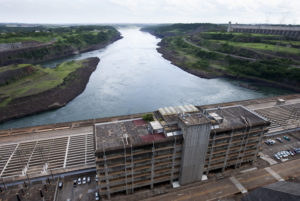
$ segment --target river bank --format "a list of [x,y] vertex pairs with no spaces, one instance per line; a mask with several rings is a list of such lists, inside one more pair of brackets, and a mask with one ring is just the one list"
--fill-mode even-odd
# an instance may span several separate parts
[[[189,67],[185,59],[177,55],[177,54],[174,50],[170,50],[167,46],[167,44],[162,40],[158,45],[157,51],[163,55],[161,56],[168,60],[173,64],[185,71],[201,78],[211,79],[216,78],[228,78],[243,81],[251,82],[257,85],[265,87],[277,87],[282,89],[291,90],[295,92],[300,92],[300,90],[299,86],[295,85],[289,85],[285,83],[282,83],[250,76],[240,75],[236,75],[229,73],[224,70],[215,68],[209,68],[209,70],[204,70],[192,68]],[[253,89],[256,88],[252,86],[247,84],[243,84],[239,86],[241,86],[249,89]],[[158,37],[157,35],[154,36]]]
[[[73,99],[83,92],[89,80],[91,74],[95,71],[100,59],[96,57],[92,57],[81,61],[76,61],[82,65],[72,72],[67,75],[60,84],[52,88],[32,94],[33,95],[21,96],[13,99],[7,96],[2,102],[1,104],[5,104],[1,106],[0,115],[0,122],[35,114],[42,112],[51,110],[59,108],[64,106]],[[7,98],[9,101],[6,105],[5,102]],[[40,84],[43,85],[43,83]]]
[[[8,46],[0,51],[0,67],[12,64],[20,64],[25,63],[36,64],[44,62],[62,58],[87,52],[99,49],[105,47],[110,44],[122,38],[119,32],[115,28],[111,27],[103,27],[94,27],[101,30],[92,30],[93,27],[82,27],[68,28],[59,32],[58,28],[53,30],[53,32],[57,31],[58,32],[52,35],[47,32],[43,33],[49,37],[55,37],[49,42],[37,42],[33,39],[39,40],[39,36],[32,37],[32,41],[22,41],[24,36],[17,38],[13,38],[14,36],[10,37],[18,42],[13,43],[1,44],[3,46]],[[75,29],[76,34],[72,33],[72,29]],[[27,34],[33,34],[32,32]],[[88,29],[85,31],[83,30]]]

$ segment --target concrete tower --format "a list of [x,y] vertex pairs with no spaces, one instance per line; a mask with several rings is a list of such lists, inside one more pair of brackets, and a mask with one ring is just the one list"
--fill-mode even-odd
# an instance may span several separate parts
[[211,127],[211,122],[202,114],[199,113],[195,114],[180,115],[178,125],[182,129],[183,133],[183,137],[184,139],[182,152],[181,163],[181,168],[180,172],[179,183],[182,185],[188,184],[193,182],[201,180],[204,169],[205,161],[209,139]]

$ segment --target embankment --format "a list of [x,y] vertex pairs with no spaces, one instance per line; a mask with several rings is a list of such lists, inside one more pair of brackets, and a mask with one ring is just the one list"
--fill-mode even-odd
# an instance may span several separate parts
[[38,113],[54,109],[61,107],[65,105],[70,101],[83,92],[89,80],[91,74],[95,70],[100,59],[96,57],[92,57],[84,60],[82,64],[83,66],[77,69],[64,78],[63,83],[55,87],[37,94],[22,97],[11,100],[6,106],[0,108],[0,123],[8,120]]
[[[187,63],[185,59],[177,55],[177,54],[174,50],[170,50],[167,46],[162,40],[159,44],[159,48],[157,48],[157,51],[162,54],[163,57],[168,60],[173,64],[185,71],[199,77],[209,79],[216,78],[220,78],[220,77],[233,79],[242,81],[246,81],[254,83],[257,85],[269,87],[276,87],[293,91],[298,92],[300,92],[300,89],[298,85],[293,83],[289,84],[285,83],[262,79],[256,77],[239,75],[233,75],[223,70],[210,68],[210,71],[206,71],[199,69],[194,69],[190,68],[186,65]],[[245,85],[241,85],[244,87],[246,86]],[[250,87],[246,87],[247,88],[252,88]]]
[[98,49],[102,48],[122,38],[119,33],[112,37],[107,41],[85,47],[86,48],[77,47],[70,45],[60,45],[53,42],[36,45],[30,47],[26,47],[12,50],[4,51],[0,51],[0,66],[4,66],[12,64],[16,64],[27,63],[34,64],[56,59],[62,58],[68,56],[75,55],[81,53]]

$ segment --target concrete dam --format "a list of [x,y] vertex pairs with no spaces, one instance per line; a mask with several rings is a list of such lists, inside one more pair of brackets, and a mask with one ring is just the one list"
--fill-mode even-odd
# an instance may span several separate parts
[[231,24],[230,21],[228,27],[227,31],[229,32],[248,33],[270,34],[275,35],[282,35],[287,37],[296,39],[300,39],[300,26],[285,26],[265,25],[247,25],[235,24]]

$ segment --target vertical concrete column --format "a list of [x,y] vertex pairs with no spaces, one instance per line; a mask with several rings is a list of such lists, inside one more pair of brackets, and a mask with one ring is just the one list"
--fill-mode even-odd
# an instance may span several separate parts
[[172,185],[174,178],[174,170],[175,164],[176,150],[176,137],[174,137],[173,151],[172,160],[171,176],[171,177],[170,181]]
[[207,167],[206,173],[208,176],[210,166],[213,153],[214,149],[215,142],[216,136],[216,131],[214,130],[213,140],[212,143],[210,152],[209,159]]
[[243,149],[243,145],[245,141],[246,135],[245,135],[247,131],[247,129],[244,129],[243,134],[244,132],[243,138],[241,142],[241,143],[238,155],[236,161],[235,168],[239,167],[238,166],[239,159],[241,154],[241,152]]
[[230,151],[232,140],[234,131],[232,127],[232,130],[230,134],[229,144],[228,145],[225,157],[224,164],[222,169],[222,173],[225,169],[227,164],[228,155]]
[[210,166],[213,153],[214,149],[214,147],[216,136],[216,132],[214,129],[213,140],[211,146],[209,157],[208,163],[207,166],[206,175],[210,174],[209,173],[209,170]]
[[105,151],[103,148],[104,158],[104,164],[105,174],[106,182],[106,186],[107,196],[109,200],[110,198],[110,191],[109,176],[107,162],[106,153],[105,155]]
[[203,174],[209,139],[211,127],[211,122],[204,117],[197,119],[194,117],[183,117],[179,119],[179,126],[183,132],[183,136],[184,140],[181,161],[181,165],[179,181],[181,185],[189,184],[190,183],[201,180]]
[[126,147],[124,141],[123,142],[124,156],[124,163],[125,177],[126,190],[126,194],[128,194],[128,186],[127,171],[127,162]]
[[264,131],[265,127],[262,127],[262,130],[259,137],[259,143],[257,145],[255,153],[253,157],[253,162],[257,160],[257,155],[262,144],[262,140],[264,133]]
[[152,152],[151,167],[151,189],[153,189],[154,185],[154,171],[155,165],[154,167],[155,159],[155,151],[154,142],[153,140]]
[[131,146],[131,190],[132,192],[130,193],[134,193],[134,165],[133,156],[133,152],[132,143]]

